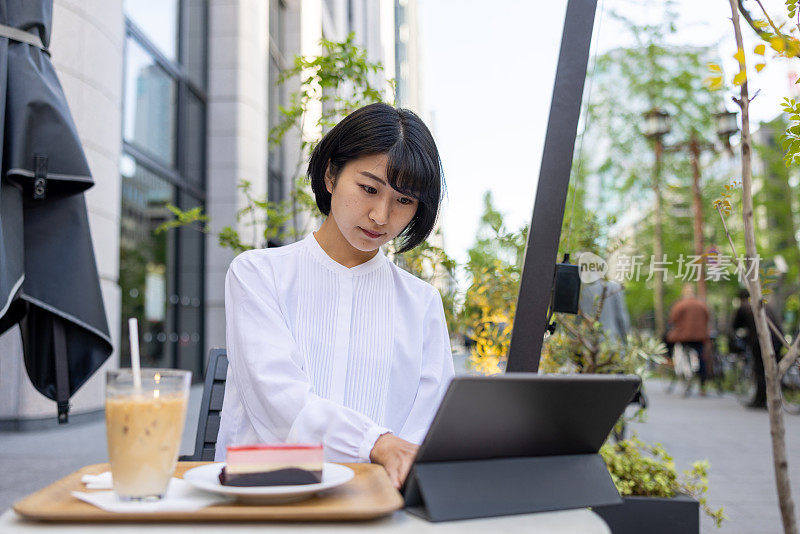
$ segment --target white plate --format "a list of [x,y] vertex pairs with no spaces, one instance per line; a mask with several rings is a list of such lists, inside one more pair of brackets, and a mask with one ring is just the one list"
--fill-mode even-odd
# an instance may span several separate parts
[[225,465],[224,461],[196,467],[187,471],[183,474],[183,479],[199,489],[212,492],[233,496],[242,501],[263,504],[279,504],[299,501],[309,498],[320,491],[336,487],[350,481],[354,476],[354,471],[346,466],[325,462],[323,466],[322,482],[313,484],[272,486],[255,486],[241,487],[221,485],[218,476]]

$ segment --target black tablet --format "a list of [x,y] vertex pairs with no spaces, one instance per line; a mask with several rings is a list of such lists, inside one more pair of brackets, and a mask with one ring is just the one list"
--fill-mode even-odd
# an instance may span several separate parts
[[494,376],[457,376],[451,382],[415,459],[415,465],[421,463],[525,457],[559,456],[597,453],[616,422],[640,387],[641,379],[635,375],[541,375],[530,373],[508,373]]

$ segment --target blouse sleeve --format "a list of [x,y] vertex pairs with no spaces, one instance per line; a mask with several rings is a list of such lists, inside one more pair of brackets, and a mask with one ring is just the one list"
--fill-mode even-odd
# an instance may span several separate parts
[[408,417],[400,433],[400,437],[415,444],[420,444],[425,436],[447,388],[454,375],[454,364],[441,296],[435,288],[424,316],[422,352],[422,364],[420,380],[414,401]]
[[335,461],[368,462],[371,450],[378,437],[390,430],[378,425],[365,415],[317,395],[302,368],[303,358],[296,345],[288,324],[278,304],[274,276],[257,267],[243,254],[232,262],[225,279],[226,326],[227,348],[231,371],[236,382],[244,410],[257,434],[265,437],[274,436],[288,442],[323,443],[327,459]]

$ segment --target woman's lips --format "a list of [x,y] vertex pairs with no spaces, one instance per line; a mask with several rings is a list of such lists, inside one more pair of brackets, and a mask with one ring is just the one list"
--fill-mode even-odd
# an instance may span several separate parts
[[366,236],[372,239],[376,239],[385,234],[382,233],[377,234],[368,231],[360,227],[359,227]]

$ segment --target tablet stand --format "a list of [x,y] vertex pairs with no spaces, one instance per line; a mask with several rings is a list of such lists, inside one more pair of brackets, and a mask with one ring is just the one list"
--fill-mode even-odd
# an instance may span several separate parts
[[603,460],[597,453],[576,455],[550,456],[421,463],[415,464],[410,472],[405,494],[407,511],[433,522],[578,508],[622,503]]

